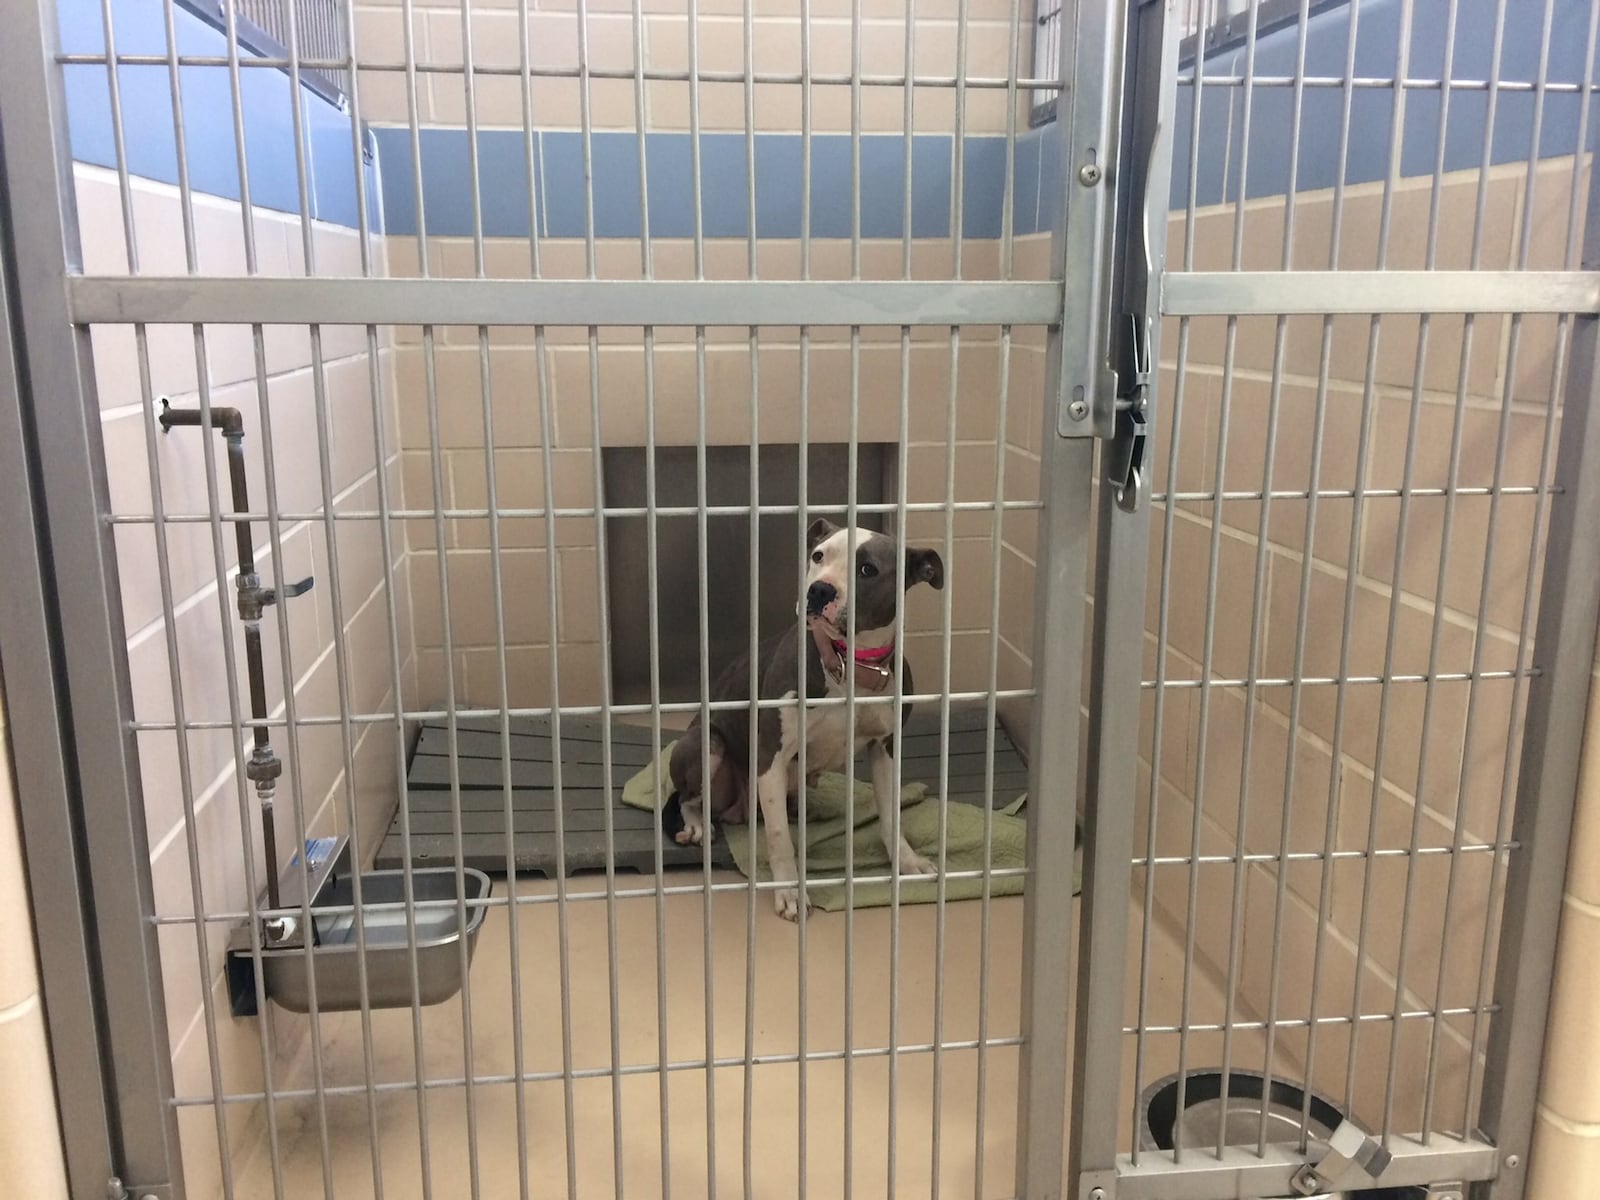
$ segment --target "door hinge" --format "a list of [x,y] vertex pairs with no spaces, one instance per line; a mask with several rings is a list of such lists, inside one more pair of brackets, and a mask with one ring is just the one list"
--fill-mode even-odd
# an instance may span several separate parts
[[1150,490],[1146,464],[1149,402],[1151,383],[1151,336],[1148,318],[1142,322],[1136,314],[1128,314],[1131,328],[1129,348],[1132,364],[1126,389],[1117,387],[1114,427],[1104,459],[1103,477],[1113,493],[1119,507],[1130,513],[1136,511]]

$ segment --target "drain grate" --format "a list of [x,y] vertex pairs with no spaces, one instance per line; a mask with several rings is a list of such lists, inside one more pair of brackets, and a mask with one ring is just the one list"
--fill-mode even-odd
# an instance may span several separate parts
[[[603,725],[596,717],[565,717],[561,723],[561,774],[567,875],[606,868],[605,808],[611,806],[616,869],[653,873],[659,835],[653,814],[624,806],[604,789]],[[464,865],[492,873],[505,873],[507,849],[504,773],[505,742],[497,717],[458,721],[456,772],[459,781]],[[516,718],[511,721],[512,853],[516,871],[553,877],[561,867],[555,835],[554,746],[548,718]],[[413,865],[423,867],[455,863],[449,735],[444,721],[432,721],[423,727],[408,774],[407,797]],[[952,708],[949,744],[949,788],[952,802],[983,805],[987,713],[980,707]],[[917,711],[899,740],[903,782],[922,782],[936,789],[940,772],[940,725],[938,713]],[[611,731],[612,780],[615,791],[652,759],[650,728],[614,721]],[[994,795],[997,806],[1008,804],[1027,788],[1026,764],[1002,724],[995,724]],[[396,812],[374,864],[379,869],[397,868],[405,862],[400,817]],[[702,850],[663,843],[662,860],[667,867],[700,867]],[[715,865],[730,868],[734,865],[720,833],[711,854]],[[868,779],[864,756],[857,764],[857,778]],[[678,735],[676,730],[662,730],[663,745]]]

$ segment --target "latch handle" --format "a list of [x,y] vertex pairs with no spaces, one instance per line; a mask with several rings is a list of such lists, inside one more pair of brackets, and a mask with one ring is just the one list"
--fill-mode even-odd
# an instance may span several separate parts
[[1113,438],[1106,457],[1105,477],[1120,508],[1127,512],[1135,512],[1148,494],[1149,481],[1144,467],[1145,463],[1151,366],[1148,329],[1135,314],[1129,314],[1131,333],[1130,351],[1132,360],[1132,369],[1128,393],[1118,398]]
[[1327,1152],[1317,1162],[1304,1164],[1291,1179],[1291,1186],[1298,1195],[1307,1196],[1353,1186],[1367,1186],[1382,1175],[1392,1160],[1392,1154],[1347,1117],[1337,1127],[1329,1139]]

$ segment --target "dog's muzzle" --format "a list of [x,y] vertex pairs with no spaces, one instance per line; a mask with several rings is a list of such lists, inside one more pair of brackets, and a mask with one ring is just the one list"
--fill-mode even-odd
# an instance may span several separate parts
[[806,596],[806,612],[808,616],[819,616],[823,614],[829,604],[833,602],[838,596],[837,588],[832,584],[818,580],[809,586]]

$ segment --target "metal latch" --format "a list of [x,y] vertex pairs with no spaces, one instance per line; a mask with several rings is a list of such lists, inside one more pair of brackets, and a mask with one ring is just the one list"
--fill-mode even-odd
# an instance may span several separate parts
[[1130,513],[1136,511],[1148,491],[1148,481],[1144,467],[1148,426],[1147,416],[1151,379],[1150,342],[1148,325],[1141,322],[1136,315],[1130,314],[1132,370],[1128,392],[1117,397],[1114,434],[1106,452],[1104,476],[1120,508]]
[[300,596],[313,587],[314,579],[309,577],[291,584],[276,586],[264,586],[256,574],[241,573],[236,580],[238,596],[238,610],[241,619],[247,621],[260,621],[264,609],[283,600]]
[[1291,1179],[1291,1186],[1298,1195],[1307,1196],[1354,1187],[1370,1186],[1369,1181],[1379,1178],[1392,1160],[1392,1154],[1351,1121],[1345,1118],[1329,1138],[1328,1151],[1315,1163],[1303,1164]]

